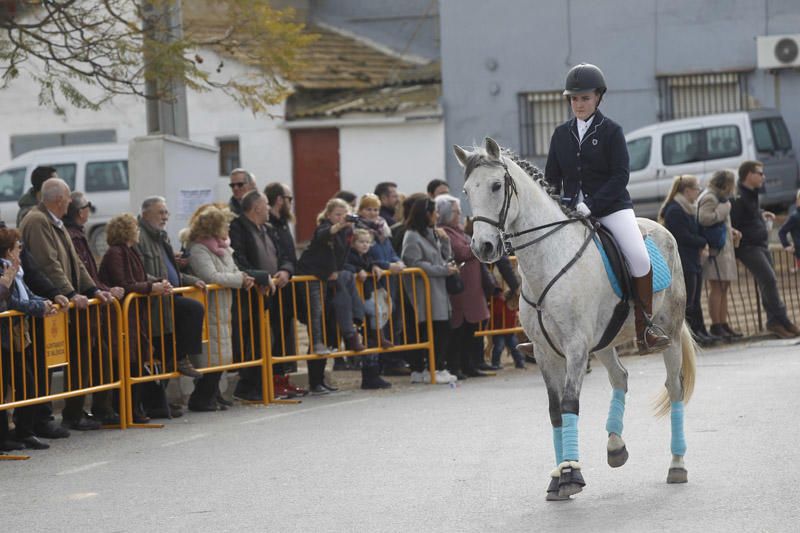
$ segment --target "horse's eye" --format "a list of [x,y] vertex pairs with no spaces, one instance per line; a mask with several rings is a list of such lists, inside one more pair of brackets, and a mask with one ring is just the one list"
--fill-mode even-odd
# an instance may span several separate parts
[[462,189],[462,192],[465,197],[469,196],[468,195],[468,191],[467,193],[466,189]]
[[494,183],[492,187],[492,192],[496,192],[500,190],[501,186],[501,184],[499,183]]

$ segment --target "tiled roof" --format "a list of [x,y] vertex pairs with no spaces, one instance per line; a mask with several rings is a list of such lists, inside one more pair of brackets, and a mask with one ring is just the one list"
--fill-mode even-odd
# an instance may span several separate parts
[[298,91],[290,97],[287,103],[287,119],[292,120],[311,118],[336,117],[349,113],[371,113],[394,114],[427,109],[432,110],[438,109],[441,87],[439,83],[388,86],[365,90],[327,92],[311,91]]

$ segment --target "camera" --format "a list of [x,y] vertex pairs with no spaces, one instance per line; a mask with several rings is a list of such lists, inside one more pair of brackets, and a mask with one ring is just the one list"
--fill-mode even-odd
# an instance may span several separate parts
[[348,214],[344,217],[347,222],[351,222],[356,223],[360,222],[363,219],[359,216],[354,214]]

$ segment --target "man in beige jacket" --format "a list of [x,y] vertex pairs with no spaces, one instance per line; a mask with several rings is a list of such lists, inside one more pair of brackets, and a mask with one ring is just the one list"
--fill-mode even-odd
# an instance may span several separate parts
[[[62,179],[52,178],[43,183],[41,202],[26,215],[20,227],[24,245],[34,258],[42,272],[60,292],[75,305],[70,311],[68,332],[70,352],[69,370],[70,380],[70,390],[98,385],[98,372],[92,372],[93,382],[89,380],[90,368],[86,327],[89,298],[97,298],[104,302],[109,302],[114,298],[111,294],[97,288],[76,252],[69,235],[61,219],[66,214],[70,199],[70,189]],[[66,399],[62,415],[62,425],[77,430],[99,429],[101,423],[88,417],[83,410],[84,396]]]

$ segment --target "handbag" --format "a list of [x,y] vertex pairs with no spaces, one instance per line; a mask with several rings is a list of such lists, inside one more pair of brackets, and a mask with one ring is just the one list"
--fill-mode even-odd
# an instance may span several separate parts
[[389,297],[388,292],[385,288],[381,287],[372,293],[368,299],[364,301],[364,307],[365,313],[369,318],[369,324],[371,329],[380,329],[384,327],[388,321],[389,317]]
[[700,233],[706,240],[710,248],[720,250],[724,247],[727,235],[727,228],[724,221],[708,226],[700,226]]
[[463,280],[459,272],[446,276],[446,289],[449,295],[456,295],[462,293],[464,290],[464,285]]

